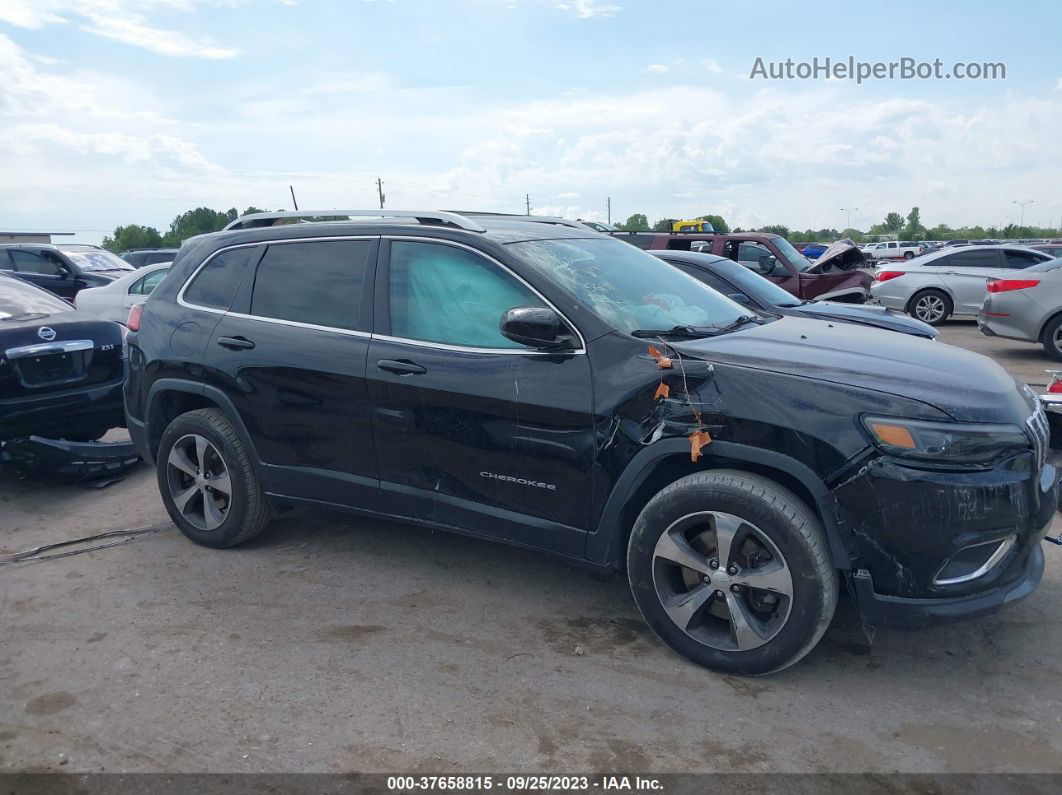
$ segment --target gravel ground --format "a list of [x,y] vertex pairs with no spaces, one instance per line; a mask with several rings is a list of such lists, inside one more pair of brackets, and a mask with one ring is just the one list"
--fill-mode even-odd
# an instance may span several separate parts
[[[917,632],[880,632],[868,651],[847,601],[819,647],[800,664],[770,678],[744,679],[713,674],[689,664],[658,643],[643,626],[623,580],[598,581],[547,556],[409,527],[321,512],[289,513],[252,544],[228,552],[199,548],[171,529],[114,547],[49,561],[0,566],[0,771],[159,771],[168,772],[311,771],[541,772],[848,771],[975,772],[1062,771],[1062,548],[1048,547],[1045,579],[1034,596],[989,619]],[[0,480],[0,552],[166,520],[152,472],[143,467],[107,489]],[[989,354],[1028,382],[1043,385],[1049,363],[1039,347],[984,338],[970,321],[946,325],[942,340]]]

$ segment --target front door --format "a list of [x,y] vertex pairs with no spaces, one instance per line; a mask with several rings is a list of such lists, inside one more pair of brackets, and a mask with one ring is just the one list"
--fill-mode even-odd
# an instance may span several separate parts
[[466,247],[429,241],[395,239],[386,243],[376,287],[377,310],[374,336],[370,343],[367,372],[382,493],[387,512],[573,555],[581,555],[589,520],[593,447],[590,366],[584,352],[545,353],[511,342],[498,331],[503,312],[513,307],[545,305],[541,297],[498,262]]
[[10,259],[10,267],[21,278],[66,299],[73,299],[78,289],[76,275],[51,250],[39,250],[10,248],[6,252]]
[[208,381],[220,387],[230,397],[252,437],[270,493],[300,497],[328,503],[375,511],[379,495],[365,376],[365,366],[371,320],[371,287],[378,243],[376,238],[325,240],[276,241],[267,245],[256,268],[244,278],[230,309],[222,315],[208,341],[206,357]]

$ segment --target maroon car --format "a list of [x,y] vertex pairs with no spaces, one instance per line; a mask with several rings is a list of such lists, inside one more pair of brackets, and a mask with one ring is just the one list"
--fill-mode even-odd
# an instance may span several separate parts
[[766,233],[705,234],[694,233],[614,232],[613,236],[646,250],[673,250],[698,251],[727,257],[768,278],[796,297],[808,300],[818,299],[852,303],[865,303],[872,280],[864,254],[850,241],[844,240],[832,244],[814,263],[802,255],[782,236]]

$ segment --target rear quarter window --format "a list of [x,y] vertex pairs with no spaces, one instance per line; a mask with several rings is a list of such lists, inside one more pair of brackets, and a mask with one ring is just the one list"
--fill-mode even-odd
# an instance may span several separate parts
[[185,302],[202,307],[225,310],[230,307],[245,273],[247,266],[258,249],[253,246],[221,252],[208,261],[193,279],[184,294]]

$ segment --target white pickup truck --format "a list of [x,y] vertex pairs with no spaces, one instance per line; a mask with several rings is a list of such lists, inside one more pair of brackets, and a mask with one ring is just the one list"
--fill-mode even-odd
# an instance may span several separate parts
[[867,257],[873,259],[884,259],[901,258],[909,260],[921,254],[923,248],[915,241],[886,241],[866,245],[861,249]]

